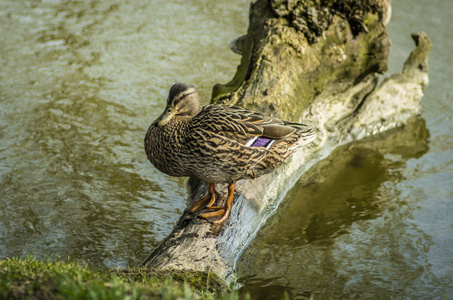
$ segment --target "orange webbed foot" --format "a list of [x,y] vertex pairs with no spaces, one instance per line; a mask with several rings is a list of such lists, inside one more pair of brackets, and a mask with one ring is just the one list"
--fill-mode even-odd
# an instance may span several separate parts
[[215,188],[215,183],[209,183],[208,192],[205,196],[196,201],[186,210],[190,213],[196,212],[198,210],[202,207],[207,203],[206,207],[212,207],[216,200],[216,194],[220,199],[220,194]]
[[231,208],[234,197],[234,194],[235,184],[230,184],[228,187],[228,197],[224,207],[212,207],[212,206],[205,209],[203,213],[198,216],[207,220],[212,223],[222,223],[228,218]]

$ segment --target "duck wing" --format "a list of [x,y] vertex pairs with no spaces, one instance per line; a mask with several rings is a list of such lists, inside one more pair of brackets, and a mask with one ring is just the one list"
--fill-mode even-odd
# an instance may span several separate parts
[[[242,178],[253,178],[269,172],[281,165],[292,152],[298,147],[302,137],[310,135],[311,129],[305,125],[287,122],[242,108],[213,105],[208,105],[203,107],[202,111],[191,119],[190,125],[185,136],[187,151],[196,155],[190,155],[194,168],[192,174],[201,179],[210,182],[233,182]],[[194,167],[203,165],[203,168]]]
[[248,147],[251,141],[261,137],[271,140],[280,140],[288,137],[296,131],[299,124],[286,122],[279,119],[270,117],[263,114],[251,111],[243,108],[214,105],[205,106],[200,114],[195,117],[199,126],[208,131],[234,140]]

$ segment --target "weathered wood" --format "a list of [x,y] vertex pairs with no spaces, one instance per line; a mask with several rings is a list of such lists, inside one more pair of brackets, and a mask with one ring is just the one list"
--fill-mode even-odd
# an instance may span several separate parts
[[[352,21],[344,16],[333,14],[330,23],[321,26],[321,32],[310,39],[305,30],[298,30],[283,11],[283,17],[277,14],[278,5],[272,6],[265,0],[252,3],[249,30],[244,42],[242,63],[233,81],[226,85],[216,86],[213,95],[214,101],[245,106],[297,121],[309,120],[317,130],[318,138],[313,144],[296,152],[288,162],[275,172],[253,180],[245,180],[237,183],[233,207],[229,218],[222,224],[212,224],[192,216],[183,215],[171,234],[144,260],[143,264],[151,269],[201,271],[215,274],[228,283],[234,278],[234,270],[237,259],[262,225],[276,209],[288,191],[305,171],[328,155],[334,148],[347,142],[402,125],[409,117],[419,113],[423,87],[428,83],[427,70],[427,59],[431,44],[426,34],[413,35],[417,47],[406,62],[403,72],[386,79],[377,89],[378,77],[377,72],[385,71],[387,65],[388,43],[384,25],[388,20],[389,2],[379,1],[379,9],[364,11]],[[199,198],[206,193],[207,184],[191,178],[188,183],[190,201]],[[218,189],[226,199],[226,185]],[[350,22],[359,24],[355,30]]]

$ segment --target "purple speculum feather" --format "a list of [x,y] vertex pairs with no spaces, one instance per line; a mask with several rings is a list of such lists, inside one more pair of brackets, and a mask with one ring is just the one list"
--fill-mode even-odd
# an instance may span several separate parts
[[256,139],[251,146],[252,147],[268,147],[273,141],[273,139],[262,137],[260,137]]

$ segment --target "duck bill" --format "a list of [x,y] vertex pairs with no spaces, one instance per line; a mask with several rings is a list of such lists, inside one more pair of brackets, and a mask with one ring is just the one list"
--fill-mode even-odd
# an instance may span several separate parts
[[167,106],[164,111],[159,117],[156,121],[158,126],[163,126],[170,121],[173,117],[175,115],[178,113],[173,106]]

